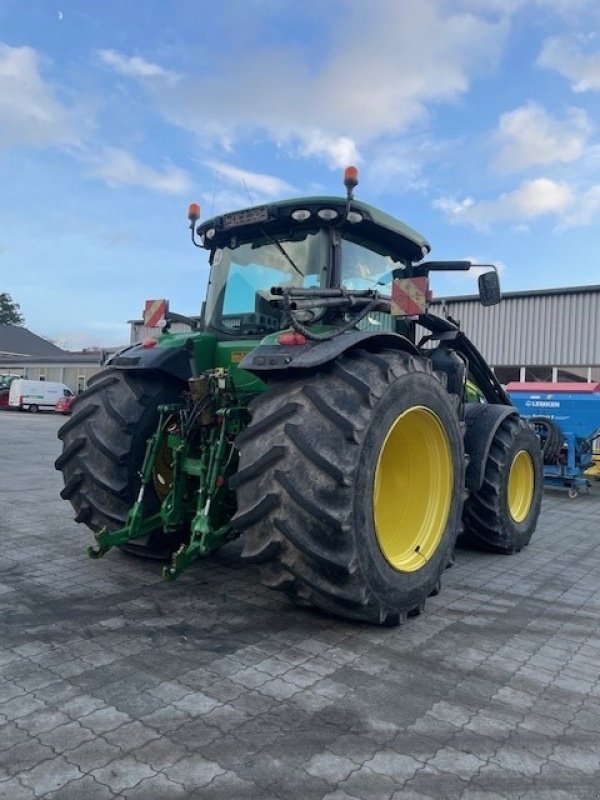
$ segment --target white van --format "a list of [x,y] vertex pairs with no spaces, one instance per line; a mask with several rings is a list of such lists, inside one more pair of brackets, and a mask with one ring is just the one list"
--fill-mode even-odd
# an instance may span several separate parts
[[55,382],[23,379],[17,379],[12,381],[9,392],[8,407],[23,410],[28,410],[33,413],[43,409],[53,410],[59,398],[73,396],[73,392],[64,384]]

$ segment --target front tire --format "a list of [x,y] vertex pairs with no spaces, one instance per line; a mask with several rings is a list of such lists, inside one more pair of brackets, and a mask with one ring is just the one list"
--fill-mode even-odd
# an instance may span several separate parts
[[237,490],[238,510],[232,524],[245,533],[242,557],[259,563],[264,584],[283,590],[296,601],[351,619],[380,624],[396,624],[409,614],[421,612],[428,595],[439,592],[441,575],[451,559],[460,523],[464,482],[463,444],[455,401],[433,373],[430,360],[390,350],[378,354],[354,350],[314,374],[279,381],[252,403],[252,423],[238,438],[240,469],[229,484]]
[[[115,531],[124,525],[128,512],[136,499],[140,484],[139,471],[143,461],[147,440],[154,432],[158,423],[158,405],[178,401],[185,385],[153,372],[128,372],[109,368],[93,376],[86,391],[77,397],[70,419],[60,428],[58,435],[63,442],[63,452],[54,465],[63,473],[65,485],[60,496],[70,501],[76,513],[75,520],[83,523],[95,532],[105,527]],[[127,543],[122,549],[149,557],[166,558],[179,541],[170,545],[163,533],[154,533],[148,537]],[[150,514],[157,509],[159,501],[152,485],[146,489],[146,500]]]
[[485,550],[508,554],[519,551],[528,544],[536,527],[540,512],[543,487],[542,453],[539,440],[529,425],[516,415],[511,415],[502,421],[492,441],[485,466],[483,483],[479,490],[471,493],[465,503],[464,513],[465,541]]

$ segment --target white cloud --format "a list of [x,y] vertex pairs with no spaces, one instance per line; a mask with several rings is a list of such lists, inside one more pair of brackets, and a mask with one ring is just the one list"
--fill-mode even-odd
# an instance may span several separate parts
[[[340,12],[329,15],[330,29],[324,28],[324,36],[329,36],[329,45],[316,56],[308,50],[271,44],[237,50],[235,60],[225,49],[220,60],[213,61],[211,70],[200,74],[191,81],[180,81],[169,90],[141,74],[136,77],[143,81],[166,119],[195,133],[203,144],[221,148],[261,134],[298,156],[317,158],[333,168],[359,161],[362,149],[386,136],[396,138],[415,124],[427,119],[436,105],[456,103],[467,92],[472,78],[493,69],[502,49],[510,25],[504,10],[478,13],[438,0],[422,0],[418,3],[401,3],[396,0],[379,0],[367,14],[363,0],[346,0]],[[135,73],[128,60],[121,56],[129,71]],[[122,66],[122,61],[111,56],[111,61]]]
[[73,145],[77,143],[77,137],[73,129],[73,120],[70,112],[56,99],[55,94],[49,84],[42,79],[39,69],[39,59],[36,51],[29,47],[13,47],[0,43],[0,148],[23,146],[43,147],[51,145]]
[[583,155],[592,130],[592,126],[585,111],[578,108],[572,108],[567,111],[566,118],[562,121],[550,115],[537,103],[529,103],[506,113],[501,115],[496,137],[501,149],[496,161],[498,167],[508,171],[516,171],[536,165],[546,165],[558,162],[572,162]]
[[101,156],[95,158],[91,174],[102,179],[111,186],[137,186],[169,194],[182,194],[188,192],[192,185],[187,173],[176,167],[170,166],[161,171],[156,170],[139,162],[129,153],[123,150],[115,148],[105,148]]
[[361,159],[355,142],[347,136],[330,135],[317,129],[298,132],[298,154],[303,157],[319,157],[326,161],[331,168],[359,164]]
[[433,206],[443,212],[450,222],[469,224],[476,228],[485,230],[496,223],[512,223],[519,225],[546,215],[561,215],[575,207],[575,196],[571,188],[566,183],[558,183],[546,178],[540,178],[524,182],[514,191],[502,194],[494,200],[475,201],[471,196],[458,202],[455,198],[442,197],[433,202]]
[[596,91],[600,90],[600,49],[593,52],[585,52],[582,42],[570,37],[565,36],[561,37],[551,37],[545,40],[537,62],[539,66],[554,70],[572,82],[572,89],[576,92]]
[[566,215],[560,227],[578,227],[585,226],[593,222],[600,211],[600,184],[596,184],[584,191],[577,194],[576,201]]
[[124,76],[143,79],[148,78],[158,78],[163,79],[170,83],[176,83],[180,76],[175,72],[164,68],[159,65],[149,62],[138,56],[129,57],[110,49],[98,50],[98,55],[101,62],[115,71]]
[[247,171],[227,164],[219,161],[210,161],[205,165],[215,172],[215,181],[222,177],[232,184],[251,193],[256,192],[263,196],[272,197],[281,196],[293,192],[293,187],[285,181],[275,176]]

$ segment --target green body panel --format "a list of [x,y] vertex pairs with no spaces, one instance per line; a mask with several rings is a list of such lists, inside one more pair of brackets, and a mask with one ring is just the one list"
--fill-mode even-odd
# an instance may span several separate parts
[[246,354],[262,343],[258,340],[235,340],[219,341],[216,346],[215,361],[215,366],[230,370],[232,380],[236,390],[240,394],[257,394],[263,392],[266,388],[265,383],[249,372],[238,367],[239,363]]
[[229,370],[236,390],[244,394],[257,394],[265,390],[266,386],[262,381],[246,371],[238,368],[239,363],[245,355],[261,343],[260,340],[251,340],[245,339],[220,341],[212,334],[200,332],[172,333],[166,332],[160,335],[157,341],[157,347],[175,348],[179,349],[189,347],[189,342],[193,344],[195,369],[198,374],[220,367]]

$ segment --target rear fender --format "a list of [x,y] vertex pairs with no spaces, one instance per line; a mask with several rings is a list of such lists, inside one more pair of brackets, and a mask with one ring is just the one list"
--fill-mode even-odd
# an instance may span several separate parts
[[187,381],[193,374],[192,365],[193,351],[185,347],[162,347],[144,348],[140,343],[115,355],[106,362],[106,366],[116,369],[131,371],[143,371],[154,370],[176,378],[182,381]]
[[466,487],[473,492],[477,492],[482,486],[488,456],[493,439],[500,425],[504,419],[511,415],[518,416],[517,409],[512,406],[493,404],[483,404],[479,405],[465,404],[465,413],[466,432],[465,437],[465,452],[470,457],[466,473]]
[[260,375],[271,372],[279,372],[292,369],[308,369],[321,366],[332,361],[343,353],[360,346],[369,349],[379,349],[386,348],[405,351],[415,355],[420,353],[408,338],[396,333],[382,333],[371,331],[355,331],[334,336],[330,339],[322,341],[307,340],[303,345],[261,344],[245,356],[239,366],[243,369]]

